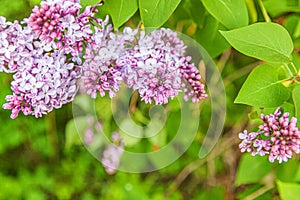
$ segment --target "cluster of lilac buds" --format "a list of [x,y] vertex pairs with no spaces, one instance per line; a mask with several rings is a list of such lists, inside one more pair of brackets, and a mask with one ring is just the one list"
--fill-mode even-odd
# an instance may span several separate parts
[[293,116],[290,120],[288,111],[282,114],[279,107],[273,114],[267,115],[261,114],[261,120],[265,123],[262,125],[260,125],[257,132],[252,132],[248,133],[247,130],[239,134],[239,138],[243,140],[239,145],[241,152],[250,152],[253,156],[257,155],[257,154],[261,156],[268,155],[269,161],[272,162],[278,160],[280,164],[282,161],[286,162],[292,157],[293,153],[300,154],[300,132],[297,126],[297,119]]
[[165,104],[181,92],[185,93],[185,100],[191,97],[192,101],[196,102],[207,97],[197,66],[191,63],[191,58],[184,55],[186,47],[175,31],[163,28],[147,33],[126,27],[122,32],[114,32],[112,24],[108,24],[108,17],[104,20],[95,17],[94,15],[98,12],[97,7],[101,5],[101,1],[93,6],[87,6],[80,14],[81,8],[79,0],[46,0],[41,2],[41,6],[35,6],[29,18],[23,20],[20,25],[18,21],[8,23],[4,17],[0,17],[0,36],[1,40],[0,49],[0,72],[13,73],[13,79],[11,86],[13,94],[6,97],[7,103],[3,104],[4,109],[12,110],[11,118],[16,118],[20,111],[25,115],[32,115],[40,117],[55,109],[73,100],[78,91],[85,92],[93,98],[97,97],[98,92],[102,98],[107,92],[111,99],[116,95],[123,80],[127,87],[138,91],[142,101],[148,103]]
[[[93,36],[94,31],[100,31],[102,30],[101,26],[104,26],[105,22],[98,18],[93,17],[99,11],[95,8],[101,5],[101,3],[97,4],[94,6],[87,6],[84,11],[84,12],[80,14],[81,4],[80,6],[79,0],[48,0],[41,2],[41,7],[35,6],[28,20],[26,20],[29,26],[33,31],[41,40],[49,42],[55,42],[59,49],[63,49],[67,53],[69,53],[73,56],[82,56],[81,53],[84,49],[85,43],[92,43],[91,37]],[[91,22],[99,25],[97,26],[92,26]]]

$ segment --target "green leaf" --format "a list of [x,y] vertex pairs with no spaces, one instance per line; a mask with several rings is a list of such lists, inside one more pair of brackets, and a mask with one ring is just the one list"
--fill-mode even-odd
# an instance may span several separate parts
[[132,17],[137,10],[138,9],[138,5],[137,0],[106,0],[105,3],[108,9],[113,21],[114,27],[116,29],[118,28],[127,21],[128,21],[129,18]]
[[165,23],[170,16],[175,10],[176,8],[179,4],[181,0],[150,0],[152,1],[146,0],[139,0],[139,5],[140,13],[144,26],[147,27],[155,28],[159,27]]
[[289,97],[289,90],[281,84],[281,82],[277,79],[279,67],[267,64],[263,64],[258,66],[252,71],[243,85],[241,89],[236,98],[234,103],[239,103],[249,105],[256,107],[274,107],[279,106],[285,102]]
[[209,54],[213,58],[219,55],[223,52],[230,47],[226,41],[219,32],[220,28],[220,23],[214,18],[210,15],[208,15],[205,19],[203,26],[199,28],[196,32],[195,37],[196,41],[202,45],[203,47]]
[[285,162],[277,166],[276,171],[276,178],[280,180],[280,181],[289,182],[294,182],[299,181],[299,177],[297,177],[297,171],[299,174],[300,167],[299,162],[295,160],[291,159],[287,162]]
[[296,86],[293,91],[293,94],[292,95],[295,107],[295,116],[298,120],[298,127],[300,124],[300,86]]
[[100,0],[81,0],[80,3],[83,8],[85,8],[87,6],[92,6],[100,2]]
[[237,185],[255,183],[260,181],[265,176],[269,173],[270,173],[274,165],[270,163],[266,158],[266,157],[257,156],[253,156],[249,154],[244,154],[241,160],[239,165],[236,179],[236,183]]
[[188,12],[188,14],[193,20],[200,28],[203,26],[203,21],[204,23],[205,16],[207,13],[203,5],[200,0],[185,0],[183,5],[184,9]]
[[296,200],[300,199],[300,184],[292,183],[282,182],[278,180],[277,183],[278,188],[280,196],[282,200]]
[[229,29],[232,29],[245,26],[248,25],[248,14],[247,7],[245,1],[241,0],[202,0],[202,2],[205,7],[209,13],[213,16],[226,27]]
[[265,0],[267,1],[263,1],[263,3],[266,9],[271,16],[274,17],[281,15],[284,13],[289,12],[300,12],[300,9],[298,0]]
[[300,34],[300,17],[297,15],[289,15],[291,16],[287,16],[285,20],[285,27],[292,37],[294,39],[299,38]]
[[293,50],[293,43],[291,38],[288,32],[281,25],[274,23],[260,22],[242,28],[236,29],[229,31],[220,31],[221,33],[226,39],[235,49],[248,56],[252,57],[269,62],[274,63],[286,63],[290,62],[290,57]]

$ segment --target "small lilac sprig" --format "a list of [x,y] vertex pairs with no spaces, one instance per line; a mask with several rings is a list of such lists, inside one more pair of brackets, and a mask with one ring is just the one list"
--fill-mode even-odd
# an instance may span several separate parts
[[84,142],[86,145],[90,145],[94,142],[96,137],[95,134],[100,132],[101,130],[102,132],[102,122],[98,120],[95,120],[94,116],[88,115],[86,119],[87,119],[88,125],[84,132],[84,139],[83,137]]
[[273,114],[267,115],[261,114],[260,118],[265,123],[257,127],[260,129],[256,132],[252,132],[248,133],[246,129],[244,132],[239,134],[239,138],[243,141],[238,145],[242,152],[251,152],[252,156],[258,155],[262,156],[267,155],[270,162],[277,160],[282,164],[282,161],[286,162],[292,157],[293,153],[298,154],[300,153],[300,131],[297,126],[297,119],[293,116],[290,120],[288,111],[282,114],[279,107]]
[[124,151],[124,147],[125,145],[123,140],[118,132],[114,132],[112,135],[112,143],[104,150],[102,159],[101,161],[107,173],[112,175],[113,174],[115,173],[119,166],[121,157]]

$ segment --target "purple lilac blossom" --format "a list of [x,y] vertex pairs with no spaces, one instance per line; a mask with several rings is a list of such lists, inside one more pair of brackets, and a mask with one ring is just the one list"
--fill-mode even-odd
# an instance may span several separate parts
[[107,90],[110,98],[114,97],[119,89],[122,81],[122,76],[120,68],[116,63],[117,58],[125,51],[125,45],[129,45],[133,42],[135,33],[130,32],[126,27],[122,34],[117,34],[113,33],[113,28],[111,25],[107,25],[104,29],[100,31],[96,31],[92,39],[94,42],[88,45],[87,48],[86,53],[84,57],[85,61],[82,68],[83,72],[82,78],[83,82],[82,84],[84,89],[92,98],[96,98],[98,91],[101,97],[105,96]]
[[22,26],[17,21],[11,22],[6,21],[5,17],[0,17],[0,37],[1,41],[0,46],[0,72],[15,73],[19,67],[23,66],[24,63],[29,52],[32,48],[32,41],[34,36],[31,34],[31,30],[27,28],[23,30]]
[[3,105],[3,108],[12,110],[11,118],[16,118],[21,110],[26,115],[33,115],[37,118],[53,110],[53,108],[57,109],[62,107],[62,105],[72,101],[78,89],[76,82],[79,75],[78,71],[74,70],[77,67],[72,63],[67,63],[65,55],[54,51],[54,53],[42,55],[38,58],[34,58],[30,64],[23,71],[19,71],[13,75],[13,80],[11,83],[11,88],[14,94],[6,96],[6,101],[9,101]]
[[54,108],[59,108],[64,104],[72,101],[78,90],[77,80],[81,79],[80,85],[92,98],[96,98],[98,91],[102,97],[107,93],[111,98],[115,96],[123,79],[127,87],[138,90],[143,101],[150,104],[153,100],[157,104],[166,104],[169,98],[173,98],[183,89],[185,93],[185,101],[191,95],[193,103],[207,96],[204,89],[204,85],[200,81],[201,77],[196,66],[190,63],[191,58],[184,56],[186,47],[175,32],[164,28],[154,31],[147,35],[142,31],[138,34],[137,30],[126,27],[122,33],[114,33],[112,25],[108,25],[108,17],[104,20],[95,18],[94,14],[98,12],[96,8],[100,3],[93,6],[87,6],[81,15],[79,0],[47,0],[42,2],[40,7],[36,6],[28,20],[24,19],[22,23],[27,24],[24,28],[16,21],[13,23],[7,22],[5,18],[0,17],[0,36],[3,41],[0,45],[0,72],[14,73],[11,87],[13,94],[6,97],[7,102],[3,108],[12,110],[11,118],[16,118],[21,110],[26,115],[32,115],[39,117],[49,112]]
[[189,61],[191,61],[191,57],[187,56],[180,69],[181,76],[183,77],[183,81],[182,88],[184,88],[184,94],[185,92],[184,98],[187,102],[190,96],[192,101],[193,102],[197,102],[201,100],[206,98],[208,96],[206,93],[204,84],[200,82],[201,77],[200,73],[198,69],[194,64]]
[[243,141],[238,145],[242,152],[251,152],[252,156],[258,155],[262,156],[267,155],[270,162],[277,160],[282,164],[282,161],[287,162],[289,158],[291,158],[293,153],[300,154],[300,132],[297,126],[297,119],[293,116],[290,120],[288,111],[282,114],[279,107],[273,114],[267,115],[261,114],[261,120],[265,123],[259,126],[259,130],[256,132],[252,132],[248,133],[246,129],[244,132],[239,134],[239,138]]
[[90,115],[88,115],[86,119],[87,119],[88,125],[84,132],[84,137],[83,139],[85,144],[87,145],[91,145],[95,140],[95,133],[98,133],[102,131],[102,122],[98,120],[96,120],[94,116]]
[[91,145],[94,140],[94,136],[95,138],[93,130],[91,128],[87,128],[84,132],[84,143],[87,145]]
[[[197,90],[197,92],[190,92],[187,88],[186,92],[186,96],[193,96],[193,101],[198,101],[195,99],[201,99],[206,97],[204,86],[200,81],[201,77],[196,67],[188,63],[191,59],[184,57],[186,47],[181,39],[179,39],[177,33],[169,29],[162,28],[153,31],[146,36],[145,31],[141,31],[136,45],[130,49],[128,48],[117,60],[117,64],[121,69],[124,82],[128,87],[138,91],[143,101],[151,104],[153,100],[157,104],[164,104],[168,103],[168,98],[173,99],[182,89],[182,87],[187,87],[187,82],[192,90]],[[192,79],[190,73],[194,73]],[[195,71],[188,72],[191,69]]]
[[108,174],[114,174],[116,171],[120,163],[120,159],[124,151],[124,142],[119,133],[115,132],[112,135],[112,143],[105,149],[103,153],[103,157],[101,161],[105,169]]
[[100,3],[93,6],[87,6],[84,11],[80,15],[80,10],[81,6],[78,1],[64,0],[51,0],[41,2],[41,7],[35,6],[28,20],[26,21],[33,31],[38,35],[40,39],[49,42],[56,42],[58,48],[63,49],[66,53],[71,54],[76,62],[79,62],[80,58],[84,49],[85,43],[90,43],[92,42],[91,38],[93,35],[92,25],[94,29],[99,29],[105,22],[101,19],[93,17],[99,11],[95,8],[101,5]]
[[[10,52],[11,58],[10,62],[5,67],[6,71],[14,73],[11,87],[13,94],[6,97],[7,102],[3,106],[4,109],[12,110],[11,118],[16,118],[21,110],[26,115],[33,115],[36,117],[40,117],[44,114],[46,114],[54,108],[56,109],[69,102],[72,101],[78,89],[76,82],[80,71],[77,65],[67,60],[67,56],[61,51],[57,50],[55,43],[47,43],[44,41],[39,41],[36,36],[29,27],[23,28],[15,22],[14,24],[9,24],[15,28],[6,27],[5,31],[11,30],[13,33],[11,40],[15,43],[16,48]],[[3,55],[0,58],[2,59]]]

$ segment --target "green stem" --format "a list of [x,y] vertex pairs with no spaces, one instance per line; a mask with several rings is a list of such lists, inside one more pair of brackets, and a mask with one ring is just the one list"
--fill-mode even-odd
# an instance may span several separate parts
[[246,3],[248,7],[251,18],[251,20],[253,23],[257,22],[257,11],[255,5],[254,0],[246,0]]
[[284,66],[289,73],[290,75],[290,77],[294,77],[294,75],[290,69],[287,64],[284,64]]
[[271,22],[271,20],[262,2],[262,0],[258,0],[259,5],[261,9],[263,15],[266,22]]
[[292,61],[291,64],[293,68],[295,71],[296,74],[298,71],[294,63]]

